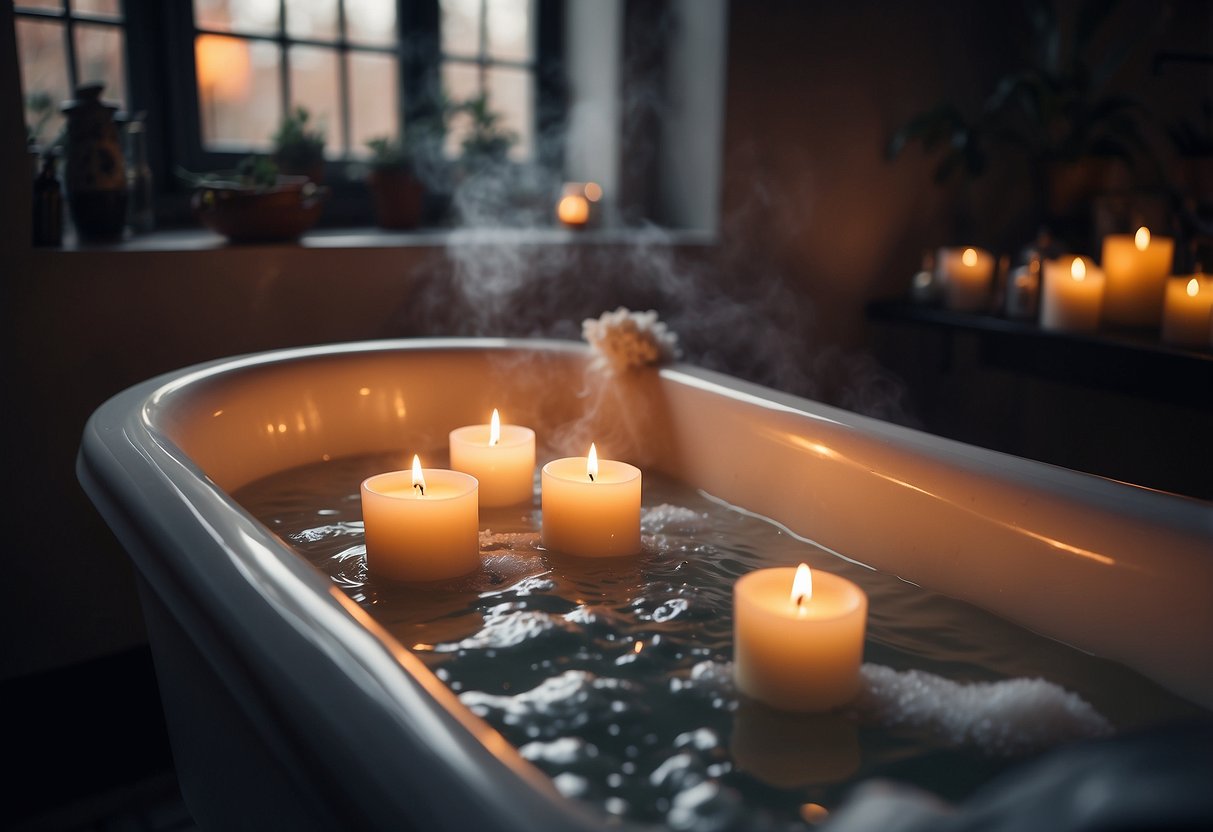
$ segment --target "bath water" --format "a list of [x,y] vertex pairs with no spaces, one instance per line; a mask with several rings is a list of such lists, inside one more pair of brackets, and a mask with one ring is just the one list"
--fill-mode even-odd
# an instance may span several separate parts
[[[961,800],[1003,771],[1063,743],[1207,713],[1125,667],[1043,638],[972,606],[864,567],[797,538],[771,523],[651,471],[644,472],[642,520],[644,551],[633,559],[581,559],[546,551],[539,546],[540,502],[509,509],[480,509],[482,569],[462,578],[421,587],[379,581],[366,567],[358,484],[369,475],[405,467],[402,454],[342,458],[273,475],[234,494],[236,500],[343,590],[458,694],[463,703],[504,735],[566,795],[633,824],[703,829],[799,829],[823,817],[860,781],[878,776],[924,788],[949,801]],[[870,596],[862,691],[856,702],[835,714],[805,716],[780,713],[740,697],[732,686],[732,584],[753,568],[801,563],[846,576]],[[433,452],[426,463],[442,467],[444,453]]]

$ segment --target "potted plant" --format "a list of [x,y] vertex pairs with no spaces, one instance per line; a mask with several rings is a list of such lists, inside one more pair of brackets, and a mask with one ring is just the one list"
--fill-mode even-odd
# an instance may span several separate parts
[[1121,42],[1109,37],[1106,26],[1118,3],[1101,0],[1087,0],[1076,7],[1069,27],[1063,26],[1054,3],[1042,2],[1034,5],[1030,17],[1034,49],[1021,67],[1005,75],[988,95],[977,113],[969,116],[953,103],[944,102],[914,118],[894,133],[887,147],[888,158],[895,158],[912,142],[939,156],[933,178],[941,183],[959,175],[969,180],[982,176],[995,155],[1005,150],[1023,155],[1030,168],[1034,211],[1040,224],[1065,226],[1086,209],[1107,178],[1109,165],[1134,166],[1151,158],[1143,129],[1149,124],[1146,108],[1132,96],[1113,90],[1108,82],[1134,51],[1150,41],[1139,29],[1131,29]]
[[281,174],[275,160],[262,156],[249,156],[242,160],[236,169],[199,175],[180,170],[177,175],[193,188],[191,204],[195,214],[204,225],[235,243],[293,241],[314,226],[319,218],[328,190],[305,176]]
[[420,224],[423,213],[426,190],[416,171],[412,154],[404,141],[384,136],[369,140],[366,144],[372,153],[367,181],[372,193],[375,217],[378,227],[393,229],[411,229]]
[[286,114],[272,137],[272,156],[279,170],[282,174],[306,176],[317,184],[324,182],[324,160],[325,136],[322,129],[311,126],[311,114],[304,106],[297,106]]

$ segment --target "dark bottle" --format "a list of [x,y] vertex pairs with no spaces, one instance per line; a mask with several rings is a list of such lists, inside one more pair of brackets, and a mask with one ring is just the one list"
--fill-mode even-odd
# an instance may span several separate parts
[[63,220],[63,199],[61,186],[56,171],[56,159],[53,150],[45,150],[41,157],[41,168],[33,184],[33,245],[38,246],[59,246],[62,242]]

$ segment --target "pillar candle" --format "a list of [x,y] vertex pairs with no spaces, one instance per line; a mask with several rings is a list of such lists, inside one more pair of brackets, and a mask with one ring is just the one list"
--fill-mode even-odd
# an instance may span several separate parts
[[468,474],[442,469],[423,469],[415,455],[412,470],[384,473],[366,479],[361,485],[361,500],[367,550],[367,567],[372,574],[394,580],[414,582],[441,580],[472,572],[480,564],[477,480]]
[[1208,348],[1211,344],[1213,325],[1213,283],[1202,275],[1171,277],[1167,282],[1162,330],[1162,341],[1179,346]]
[[738,579],[734,588],[734,674],[739,689],[748,696],[780,710],[804,712],[825,711],[847,703],[858,693],[867,611],[867,595],[855,584],[830,572],[812,571],[804,565],[755,570]]
[[1102,271],[1083,258],[1068,255],[1044,262],[1043,285],[1041,296],[1041,326],[1046,329],[1071,332],[1088,332],[1096,330],[1099,325],[1104,294],[1105,279]]
[[1166,280],[1170,273],[1174,251],[1174,239],[1152,236],[1144,225],[1134,234],[1107,235],[1103,240],[1101,264],[1107,280],[1103,316],[1108,323],[1123,326],[1158,326],[1161,318]]
[[479,504],[484,507],[503,507],[528,502],[534,497],[535,435],[532,429],[517,425],[501,424],[498,411],[494,409],[489,423],[462,427],[451,431],[449,435],[450,464],[452,468],[474,476],[479,484]]
[[945,304],[950,309],[961,311],[985,311],[989,306],[995,261],[991,253],[982,249],[968,247],[964,248],[940,248],[937,255],[936,267],[944,289]]
[[636,555],[641,549],[640,532],[641,472],[635,466],[616,460],[598,460],[595,446],[591,444],[589,456],[556,459],[543,466],[541,474],[542,541],[546,548],[570,554],[591,557]]

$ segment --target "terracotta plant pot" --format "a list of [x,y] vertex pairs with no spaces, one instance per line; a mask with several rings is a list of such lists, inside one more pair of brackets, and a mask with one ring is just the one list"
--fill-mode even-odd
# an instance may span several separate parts
[[371,170],[368,176],[368,184],[371,190],[376,220],[378,227],[392,229],[411,229],[419,225],[423,214],[426,192],[423,183],[410,171],[391,168],[380,168]]
[[290,177],[282,176],[276,185],[268,187],[253,187],[232,183],[220,183],[197,188],[192,198],[192,206],[195,214],[204,225],[235,243],[293,241],[314,226],[320,215],[328,190],[304,177]]

